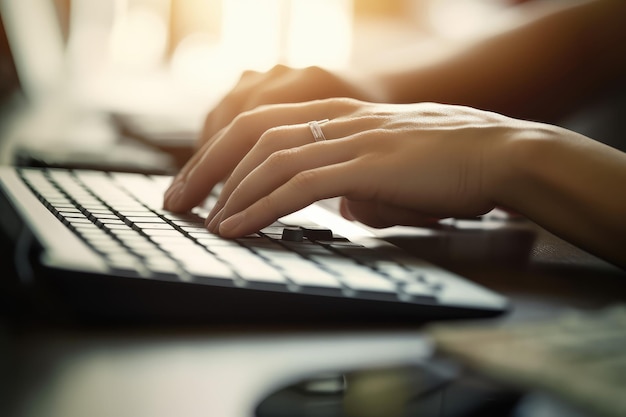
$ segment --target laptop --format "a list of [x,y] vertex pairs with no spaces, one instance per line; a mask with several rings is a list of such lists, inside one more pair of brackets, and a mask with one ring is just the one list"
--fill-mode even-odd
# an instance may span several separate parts
[[[11,141],[13,146],[11,163],[19,165],[86,168],[132,172],[161,173],[173,173],[188,154],[183,149],[191,149],[192,137],[202,124],[198,117],[164,116],[167,110],[159,108],[158,112],[150,102],[170,102],[161,98],[165,95],[174,101],[171,84],[165,75],[149,83],[153,96],[140,99],[136,93],[125,88],[130,76],[124,73],[114,74],[104,71],[102,75],[74,75],[78,70],[67,50],[68,46],[54,1],[49,0],[25,0],[20,2],[0,1],[0,16],[5,47],[2,58],[7,60],[5,67],[19,82],[13,84],[13,118],[11,130],[5,134],[4,142]],[[163,137],[181,136],[185,138],[163,147]],[[180,111],[191,113],[186,107],[180,106]],[[151,130],[144,129],[145,123],[151,123]],[[181,155],[181,160],[177,160],[172,150]]]
[[[202,226],[213,199],[187,213],[172,213],[162,210],[162,197],[172,178],[162,174],[121,172],[110,166],[105,170],[55,166],[6,166],[0,167],[0,237],[7,244],[2,263],[13,271],[6,275],[1,286],[7,301],[14,302],[17,314],[33,314],[38,317],[109,322],[271,322],[276,323],[314,321],[329,323],[343,322],[406,321],[497,316],[509,310],[508,300],[501,295],[412,255],[380,238],[366,228],[345,220],[328,204],[315,204],[284,218],[257,233],[236,240],[227,240],[211,234]],[[22,87],[29,83],[29,77],[20,77]]]

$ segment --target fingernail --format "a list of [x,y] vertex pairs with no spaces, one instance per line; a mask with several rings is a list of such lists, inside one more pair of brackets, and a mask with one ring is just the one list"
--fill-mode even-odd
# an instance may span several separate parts
[[175,204],[179,197],[182,192],[184,182],[177,180],[172,183],[166,192],[164,196],[164,209],[169,210],[173,209]]
[[347,220],[352,221],[356,220],[356,219],[350,210],[346,201],[342,199],[340,203],[339,211],[342,216]]
[[234,236],[236,231],[239,227],[243,221],[245,217],[245,212],[240,212],[231,216],[219,224],[219,234],[222,236]]
[[222,215],[223,209],[220,209],[208,222],[206,226],[208,230],[214,233],[216,232],[221,218],[222,218]]
[[221,212],[223,208],[223,204],[219,203],[219,200],[212,208],[207,216],[205,223],[208,226],[213,219],[217,216],[217,214]]

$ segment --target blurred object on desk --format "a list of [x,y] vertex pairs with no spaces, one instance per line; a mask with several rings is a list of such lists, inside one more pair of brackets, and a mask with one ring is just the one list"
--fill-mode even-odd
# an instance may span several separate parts
[[[0,3],[0,14],[5,25],[10,48],[24,99],[15,113],[5,141],[18,144],[22,157],[32,148],[33,159],[57,160],[50,165],[78,164],[73,158],[84,154],[84,144],[93,143],[97,150],[104,144],[115,146],[119,135],[130,136],[171,155],[179,167],[188,157],[197,135],[201,131],[205,114],[237,81],[244,70],[264,71],[279,63],[296,66],[317,65],[340,69],[349,65],[352,58],[353,0],[307,2],[291,0],[236,1],[202,0],[175,2],[167,0],[96,2],[89,0],[8,0]],[[105,121],[112,114],[120,124],[102,122],[100,131],[80,129],[83,117],[89,121],[99,117]],[[112,169],[125,163],[117,163],[108,155],[116,152],[101,151],[97,164]],[[317,23],[324,18],[324,32],[317,31]],[[55,149],[45,158],[40,157],[45,149]],[[76,153],[71,150],[75,147],[83,149]],[[89,157],[97,160],[98,154]]]
[[626,308],[623,304],[596,311],[573,311],[549,320],[522,322],[515,325],[489,324],[446,324],[432,325],[428,332],[433,338],[441,354],[457,359],[472,369],[477,370],[497,380],[512,384],[526,390],[547,393],[558,401],[563,401],[595,416],[622,417],[626,415],[626,378]]
[[182,167],[192,155],[199,135],[202,122],[194,117],[179,115],[174,116],[167,114],[143,113],[145,114],[114,113],[112,117],[121,134],[134,139],[144,144],[162,151],[171,156],[177,169]]
[[287,417],[296,416],[319,417],[443,417],[511,416],[523,393],[508,386],[495,383],[478,375],[459,372],[458,366],[449,362],[428,359],[410,363],[363,367],[316,374],[295,382],[269,395],[260,402],[256,409],[255,417]]

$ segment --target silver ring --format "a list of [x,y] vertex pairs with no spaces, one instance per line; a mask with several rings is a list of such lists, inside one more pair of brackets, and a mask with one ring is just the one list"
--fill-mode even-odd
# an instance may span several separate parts
[[327,139],[326,138],[320,126],[320,125],[329,121],[329,119],[322,119],[324,120],[316,121],[312,121],[308,122],[308,125],[310,129],[313,136],[315,142],[323,141]]

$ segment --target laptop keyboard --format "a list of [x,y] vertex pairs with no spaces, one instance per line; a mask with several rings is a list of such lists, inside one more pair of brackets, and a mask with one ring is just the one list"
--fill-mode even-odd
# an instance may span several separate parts
[[437,274],[438,268],[429,268],[413,261],[404,263],[396,256],[387,256],[336,234],[331,230],[312,223],[289,224],[279,221],[255,234],[231,240],[210,233],[204,227],[205,210],[199,208],[188,214],[177,214],[161,210],[163,191],[171,180],[167,177],[86,171],[19,169],[20,176],[47,208],[85,242],[105,259],[113,275],[136,276],[161,280],[252,289],[415,303],[436,304],[446,284]]

